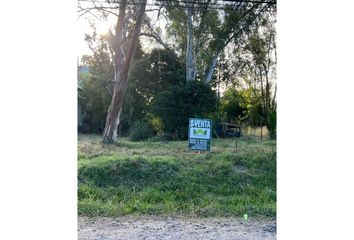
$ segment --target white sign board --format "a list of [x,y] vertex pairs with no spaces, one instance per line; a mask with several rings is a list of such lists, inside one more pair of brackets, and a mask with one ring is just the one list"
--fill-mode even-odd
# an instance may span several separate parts
[[200,150],[209,151],[210,149],[210,142],[212,131],[211,133],[212,127],[212,123],[210,119],[202,119],[190,118],[189,121],[189,149],[192,150]]

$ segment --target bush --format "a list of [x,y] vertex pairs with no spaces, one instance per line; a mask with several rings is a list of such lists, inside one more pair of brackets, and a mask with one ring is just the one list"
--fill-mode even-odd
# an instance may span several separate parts
[[132,126],[130,132],[130,139],[133,141],[138,141],[147,139],[153,136],[153,132],[150,125],[147,122],[143,121],[136,121]]
[[276,139],[276,117],[277,115],[276,110],[272,110],[269,114],[268,118],[267,119],[266,126],[269,131],[270,138],[272,139]]
[[153,105],[153,113],[162,120],[164,135],[172,140],[177,139],[187,139],[188,135],[188,118],[201,118],[206,117],[216,110],[216,93],[207,85],[202,82],[196,81],[191,81],[181,85],[172,86],[159,94],[156,98]]

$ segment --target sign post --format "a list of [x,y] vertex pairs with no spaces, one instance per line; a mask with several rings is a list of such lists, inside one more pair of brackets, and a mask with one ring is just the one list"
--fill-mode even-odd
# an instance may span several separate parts
[[210,151],[211,140],[212,130],[212,121],[209,119],[205,119],[189,118],[189,127],[188,140],[189,150],[208,151]]

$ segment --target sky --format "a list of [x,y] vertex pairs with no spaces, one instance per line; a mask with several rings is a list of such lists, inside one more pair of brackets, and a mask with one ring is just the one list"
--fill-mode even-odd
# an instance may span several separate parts
[[[112,28],[116,22],[116,16],[112,15],[108,16],[106,20],[96,18],[88,13],[87,13],[77,18],[78,40],[77,55],[80,59],[84,55],[88,55],[92,54],[92,53],[84,39],[85,39],[85,33],[92,33],[92,29],[90,25],[90,21],[94,23],[98,34],[106,34],[109,28]],[[157,11],[145,12],[150,18],[153,25],[162,29],[162,35],[166,34],[164,29],[166,24],[165,20],[161,15],[158,21],[157,18]],[[144,51],[148,51],[155,47],[161,46],[155,42],[156,41],[145,37],[140,37],[141,43]],[[152,7],[151,6],[147,6],[146,10]],[[86,3],[81,3],[82,7]],[[148,3],[152,1],[153,0],[148,0]]]
[[87,14],[80,17],[79,17],[77,22],[78,26],[77,25],[78,31],[78,42],[77,55],[80,57],[87,54],[92,54],[91,50],[89,49],[87,44],[85,40],[85,34],[88,33],[92,33],[92,29],[90,26],[89,22],[91,21],[95,23],[96,29],[98,34],[106,34],[110,26],[114,23],[114,19],[113,17],[108,20],[109,21],[102,20],[100,21],[94,18],[88,14]]

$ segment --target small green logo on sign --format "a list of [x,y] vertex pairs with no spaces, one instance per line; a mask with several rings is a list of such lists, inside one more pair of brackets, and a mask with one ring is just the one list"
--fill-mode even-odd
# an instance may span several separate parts
[[207,130],[199,129],[193,129],[193,133],[196,135],[202,135],[206,136],[207,134]]

